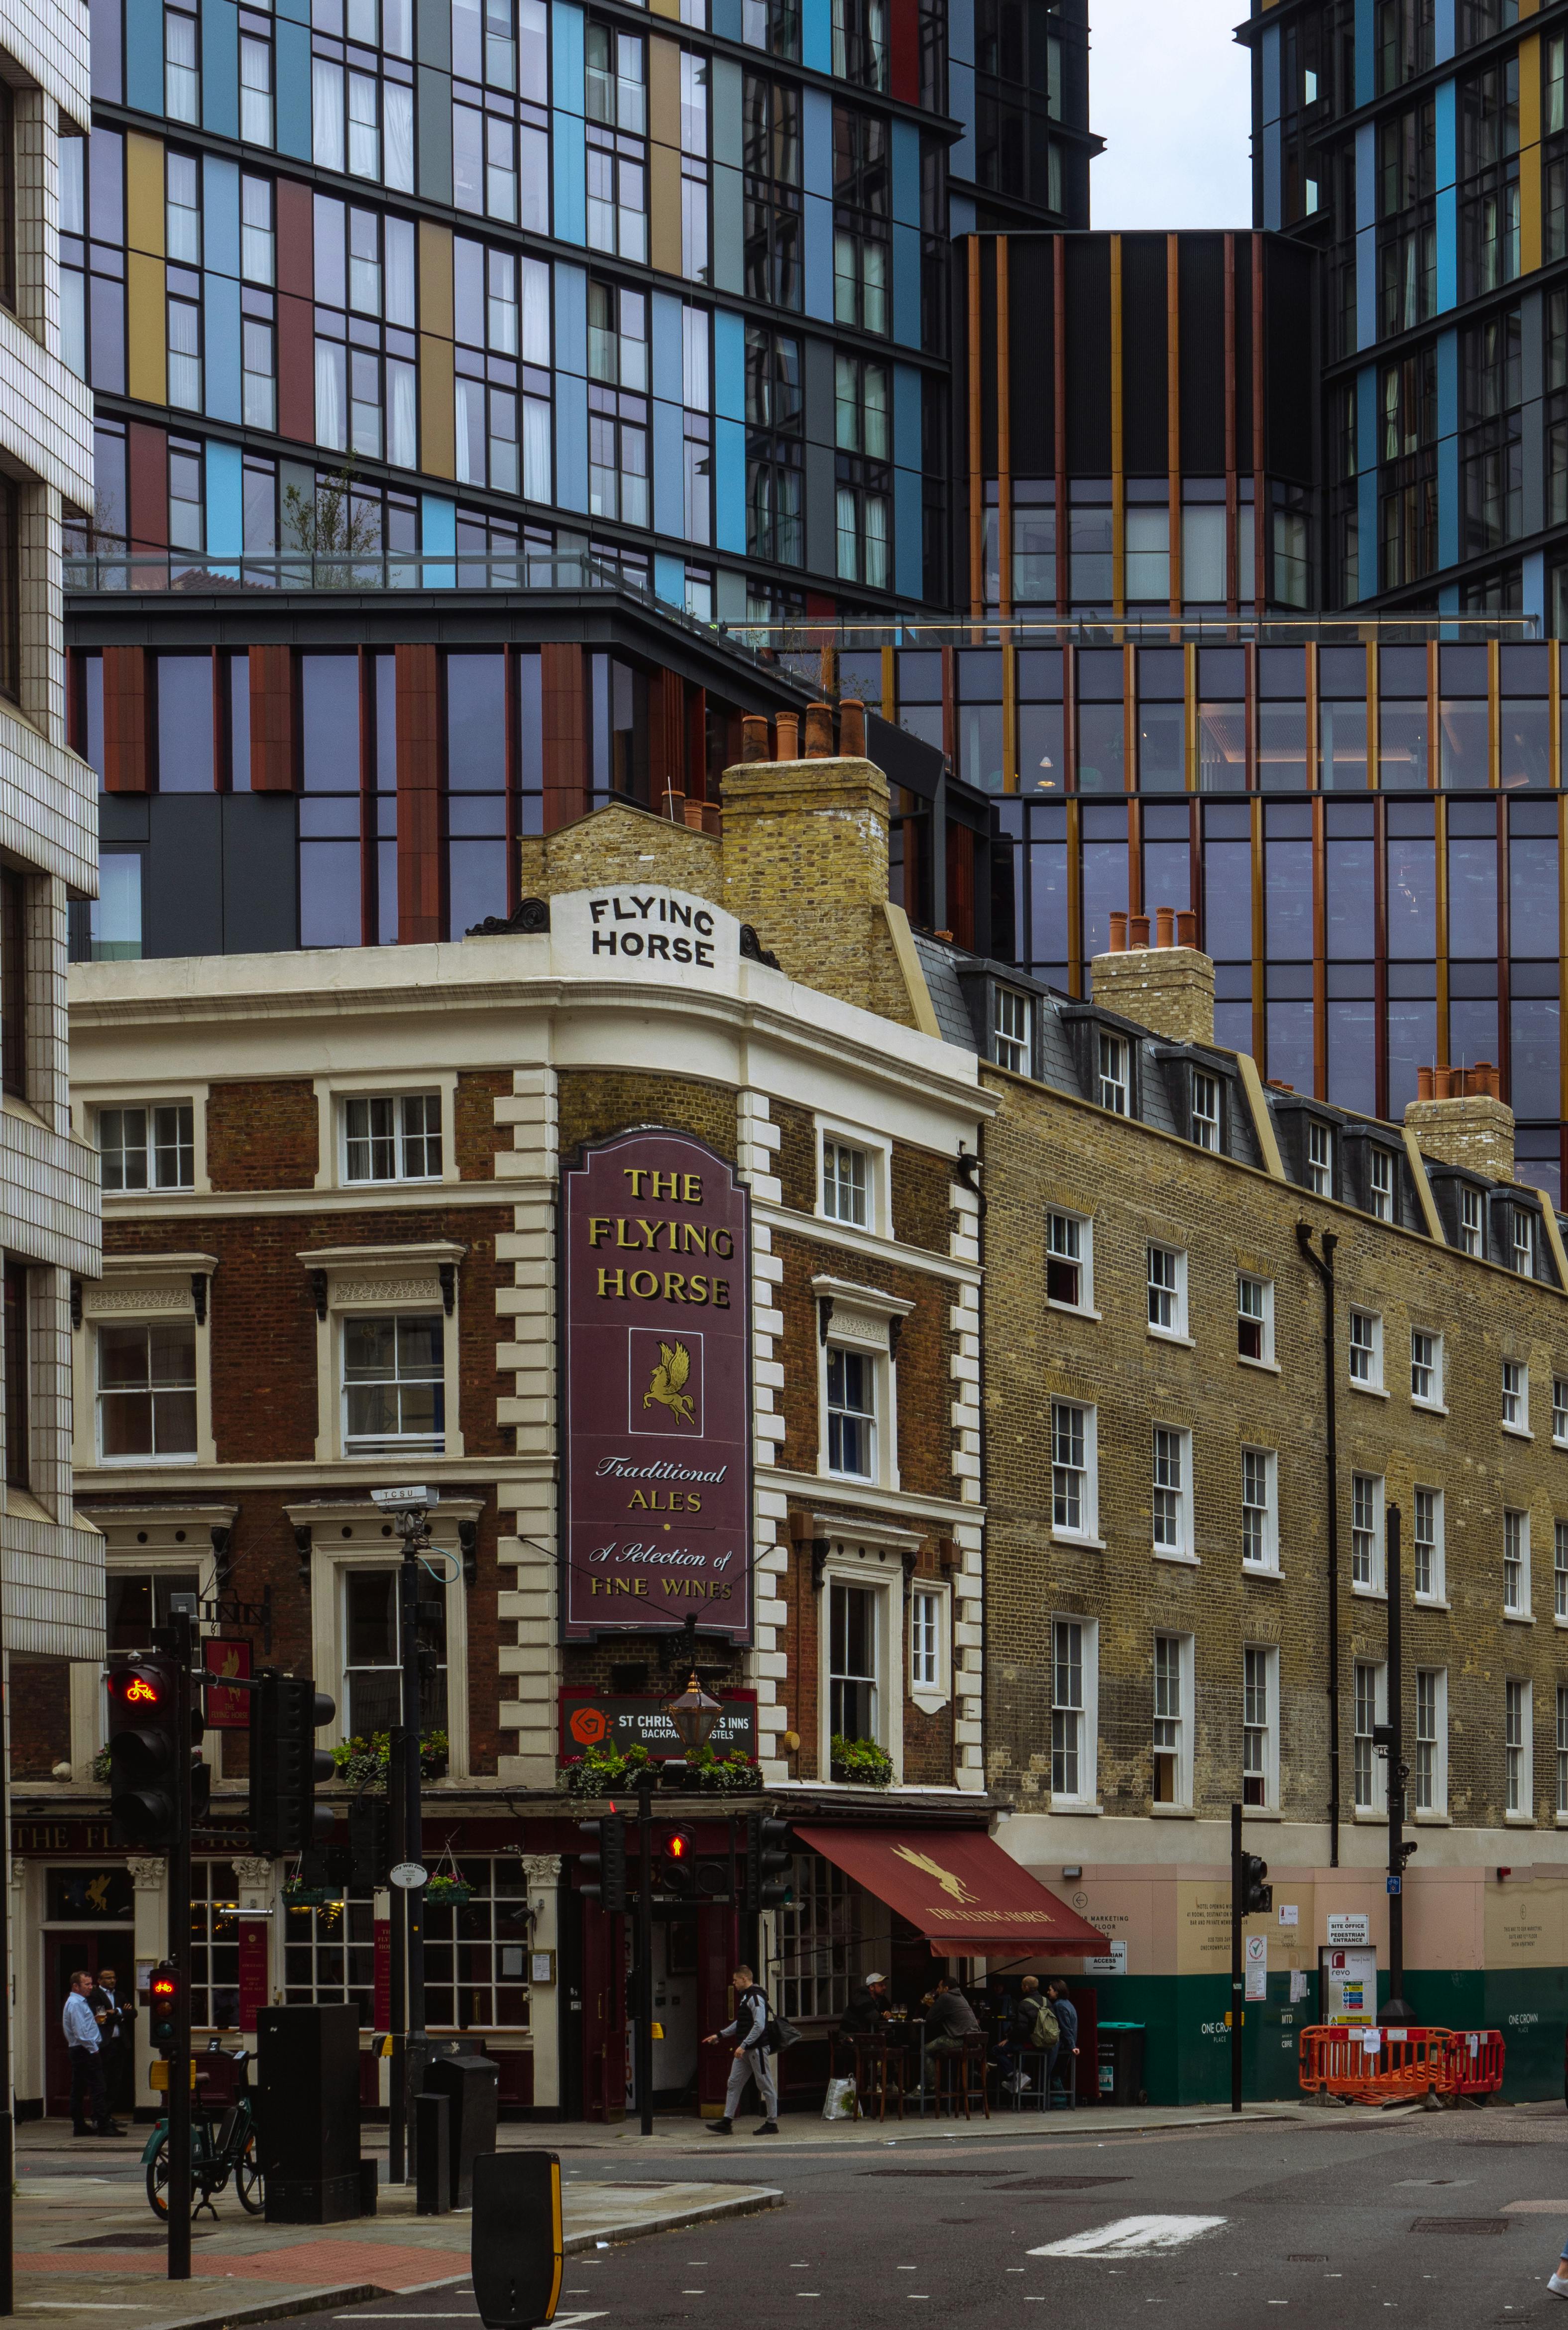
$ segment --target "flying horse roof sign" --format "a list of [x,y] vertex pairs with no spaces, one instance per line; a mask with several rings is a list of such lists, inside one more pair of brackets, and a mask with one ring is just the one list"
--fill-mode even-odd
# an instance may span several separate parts
[[748,1196],[724,1159],[691,1136],[652,1129],[585,1149],[562,1176],[562,1265],[563,1416],[563,1630],[566,1639],[678,1627],[693,1615],[701,1630],[745,1640],[751,1634],[751,1366]]

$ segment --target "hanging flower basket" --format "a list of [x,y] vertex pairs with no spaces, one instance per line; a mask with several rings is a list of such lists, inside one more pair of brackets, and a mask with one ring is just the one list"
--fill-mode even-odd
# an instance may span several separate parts
[[893,1758],[874,1742],[849,1739],[843,1735],[834,1735],[830,1743],[831,1779],[865,1786],[886,1787],[891,1784],[893,1773]]
[[436,1875],[429,1880],[425,1888],[425,1899],[428,1907],[462,1908],[471,1899],[472,1889],[459,1879]]
[[286,1909],[318,1908],[341,1905],[344,1891],[341,1887],[286,1884],[281,1890],[281,1900]]

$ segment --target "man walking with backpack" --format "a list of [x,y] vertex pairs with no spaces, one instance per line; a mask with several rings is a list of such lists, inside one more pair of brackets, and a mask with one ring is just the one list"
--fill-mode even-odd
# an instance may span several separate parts
[[767,2043],[772,2011],[750,1966],[737,1965],[732,1975],[736,2019],[712,2035],[705,2043],[734,2041],[723,2118],[708,2123],[708,2133],[732,2135],[733,2121],[749,2082],[754,2079],[765,2117],[755,2135],[777,2135],[777,2089]]
[[1060,2033],[1059,2023],[1049,1999],[1040,1996],[1038,1978],[1027,1975],[1022,1978],[1006,2044],[997,2052],[1006,2068],[1002,2086],[1010,2094],[1019,2095],[1032,2091],[1032,2084],[1016,2057],[1024,2051],[1040,2051],[1044,2056],[1043,2087],[1047,2098]]

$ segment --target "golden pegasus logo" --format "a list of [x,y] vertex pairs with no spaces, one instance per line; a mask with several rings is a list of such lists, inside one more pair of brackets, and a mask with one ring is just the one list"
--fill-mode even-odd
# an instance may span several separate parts
[[673,1347],[660,1341],[660,1361],[652,1371],[649,1387],[642,1400],[645,1410],[656,1402],[670,1409],[679,1421],[695,1425],[694,1401],[684,1389],[690,1375],[691,1362],[688,1348],[678,1340]]
[[946,1869],[934,1859],[904,1846],[894,1846],[893,1851],[895,1856],[935,1879],[944,1892],[959,1904],[967,1905],[977,1902],[979,1897],[972,1892],[957,1874]]

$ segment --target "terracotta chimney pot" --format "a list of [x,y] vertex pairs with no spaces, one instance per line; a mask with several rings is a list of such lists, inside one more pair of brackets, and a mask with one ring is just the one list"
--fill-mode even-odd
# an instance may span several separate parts
[[1430,1101],[1433,1096],[1433,1069],[1430,1066],[1417,1066],[1417,1099],[1422,1101]]
[[1134,950],[1148,950],[1151,933],[1148,915],[1129,915],[1129,946]]
[[743,762],[765,762],[770,759],[769,724],[765,715],[743,715],[741,724],[742,734],[741,758]]
[[780,762],[794,761],[799,757],[798,725],[798,715],[780,712],[776,718],[777,744],[777,759]]
[[1157,907],[1155,915],[1156,933],[1155,943],[1158,948],[1167,949],[1175,945],[1175,911],[1169,907]]
[[1128,925],[1128,915],[1125,912],[1112,911],[1110,915],[1110,932],[1109,952],[1123,952],[1127,950]]
[[1195,912],[1177,912],[1176,918],[1176,943],[1185,948],[1195,949],[1197,945],[1197,916]]
[[803,757],[832,757],[834,753],[833,724],[831,708],[827,703],[817,702],[808,706],[805,715],[804,749]]
[[840,701],[839,751],[843,757],[864,758],[866,752],[866,722],[864,703],[861,700],[850,698]]

